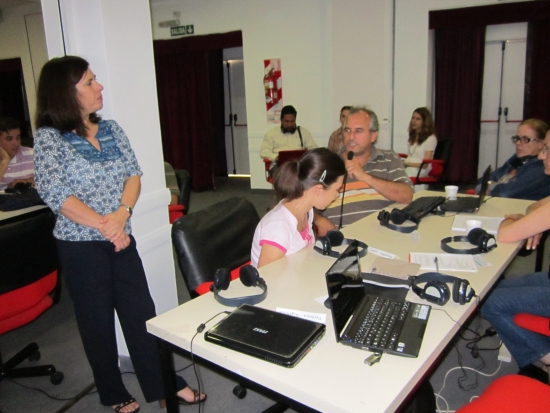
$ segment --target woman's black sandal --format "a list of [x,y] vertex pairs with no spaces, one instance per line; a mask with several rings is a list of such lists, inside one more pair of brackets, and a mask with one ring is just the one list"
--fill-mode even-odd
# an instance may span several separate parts
[[[113,408],[116,413],[120,413],[120,410],[129,405],[136,402],[136,400],[135,398],[131,398],[131,399],[114,407]],[[136,409],[129,412],[123,412],[126,413],[138,413],[140,409],[140,407],[137,407]]]

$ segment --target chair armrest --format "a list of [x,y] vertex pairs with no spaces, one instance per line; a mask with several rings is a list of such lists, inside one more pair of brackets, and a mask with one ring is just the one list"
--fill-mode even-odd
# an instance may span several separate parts
[[174,221],[183,216],[184,216],[184,206],[182,205],[176,204],[178,205],[170,205],[168,206],[169,212],[169,219],[171,225]]
[[434,175],[437,176],[441,175],[443,172],[443,166],[445,162],[444,160],[438,159],[424,159],[420,165],[418,169],[418,171],[416,179],[418,180],[421,179],[420,174],[425,165],[427,165],[431,164],[432,165],[432,169],[433,171],[433,166],[437,165],[439,167],[437,171],[435,171]]
[[408,155],[403,153],[399,153],[398,156],[401,158],[407,158]]
[[263,158],[263,163],[264,161],[266,179],[269,180],[270,177],[269,172],[273,161],[268,158]]
[[523,328],[546,336],[550,336],[550,319],[547,317],[540,316],[524,313],[520,313],[515,315],[513,319],[514,323]]

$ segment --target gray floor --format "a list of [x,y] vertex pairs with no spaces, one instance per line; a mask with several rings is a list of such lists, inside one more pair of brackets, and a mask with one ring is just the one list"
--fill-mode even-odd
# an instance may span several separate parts
[[[0,336],[0,349],[5,360],[29,343],[35,341],[39,344],[42,357],[40,362],[53,364],[66,375],[61,385],[52,385],[47,378],[30,378],[4,381],[0,383],[0,412],[5,413],[34,412],[58,412],[68,401],[50,398],[71,399],[93,382],[91,371],[87,363],[77,330],[71,300],[64,290],[60,302],[32,323]],[[516,362],[500,364],[497,358],[498,350],[480,350],[481,357],[473,358],[465,340],[458,337],[448,346],[429,378],[436,393],[441,392],[438,401],[440,411],[454,411],[482,392],[485,387],[496,377],[517,372]],[[235,383],[199,365],[197,369],[203,391],[208,392],[208,399],[200,411],[207,412],[260,412],[272,404],[269,399],[250,391],[245,399],[239,400],[231,393]],[[191,194],[190,213],[232,196],[245,196],[254,203],[261,217],[273,202],[272,191],[250,190],[248,180],[241,178],[217,179],[217,190]],[[113,410],[100,405],[97,394],[91,393],[66,411],[71,412],[108,412]],[[129,390],[141,403],[141,412],[162,412],[157,403],[145,404],[135,376],[127,372],[123,376]],[[517,276],[531,272],[534,267],[533,253],[530,257],[515,259],[505,276]],[[482,334],[488,326],[487,322],[477,317],[470,321],[469,327]],[[481,349],[498,347],[499,341],[496,336],[483,339],[477,346]],[[189,296],[179,274],[177,274],[179,303],[186,301]],[[193,387],[198,386],[192,366],[181,373]],[[190,367],[191,361],[176,355],[176,364],[179,369]],[[198,406],[182,407],[181,411],[199,411]],[[462,335],[466,338],[473,338],[473,333],[463,330]],[[480,374],[468,369],[460,370],[460,364],[466,368],[477,369]],[[32,365],[37,363],[26,361],[23,365]]]

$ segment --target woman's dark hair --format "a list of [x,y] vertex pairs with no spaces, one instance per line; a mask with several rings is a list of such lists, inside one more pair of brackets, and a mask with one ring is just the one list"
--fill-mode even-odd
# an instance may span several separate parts
[[275,176],[274,182],[274,186],[278,199],[284,199],[290,201],[301,197],[305,191],[316,185],[321,184],[326,188],[336,182],[338,178],[346,173],[345,164],[341,157],[326,148],[317,148],[308,151],[297,161],[289,161],[279,168]]
[[[64,133],[74,130],[80,136],[86,136],[86,126],[83,120],[80,104],[77,96],[76,85],[82,78],[89,66],[88,61],[76,56],[66,56],[51,59],[42,68],[39,80],[37,94],[36,128],[47,126],[53,127]],[[95,113],[91,113],[88,119],[93,123],[99,123],[100,117]]]
[[408,144],[412,145],[416,143],[420,145],[430,136],[436,133],[433,119],[429,109],[425,107],[415,109],[413,113],[419,114],[422,118],[423,122],[421,130],[418,135],[418,140],[417,137],[416,132],[409,127],[408,129],[409,135]]

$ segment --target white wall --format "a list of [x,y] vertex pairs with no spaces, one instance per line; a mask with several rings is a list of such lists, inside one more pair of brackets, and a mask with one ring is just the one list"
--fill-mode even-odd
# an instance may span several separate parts
[[173,19],[173,12],[181,12],[181,24],[194,24],[196,35],[219,33],[241,30],[243,35],[243,47],[249,148],[253,188],[271,188],[265,180],[263,163],[258,154],[265,131],[274,126],[267,123],[263,85],[263,60],[269,58],[280,58],[282,63],[283,93],[284,104],[293,104],[298,112],[297,123],[309,129],[319,144],[325,145],[337,119],[333,112],[331,79],[332,57],[330,43],[330,0],[281,0],[275,3],[267,0],[183,0],[171,2],[152,1],[153,39],[170,39],[169,28],[158,28],[158,21]]
[[395,62],[394,113],[394,149],[399,152],[406,152],[407,130],[412,112],[416,107],[427,106],[433,110],[430,93],[433,74],[431,70],[432,60],[428,26],[429,22],[429,11],[487,5],[494,5],[502,3],[496,0],[396,0]]
[[0,22],[0,59],[20,58],[21,60],[29,110],[32,126],[34,132],[34,118],[36,106],[36,86],[40,69],[47,60],[40,4],[21,4],[23,5],[6,8],[2,10],[2,19]]

